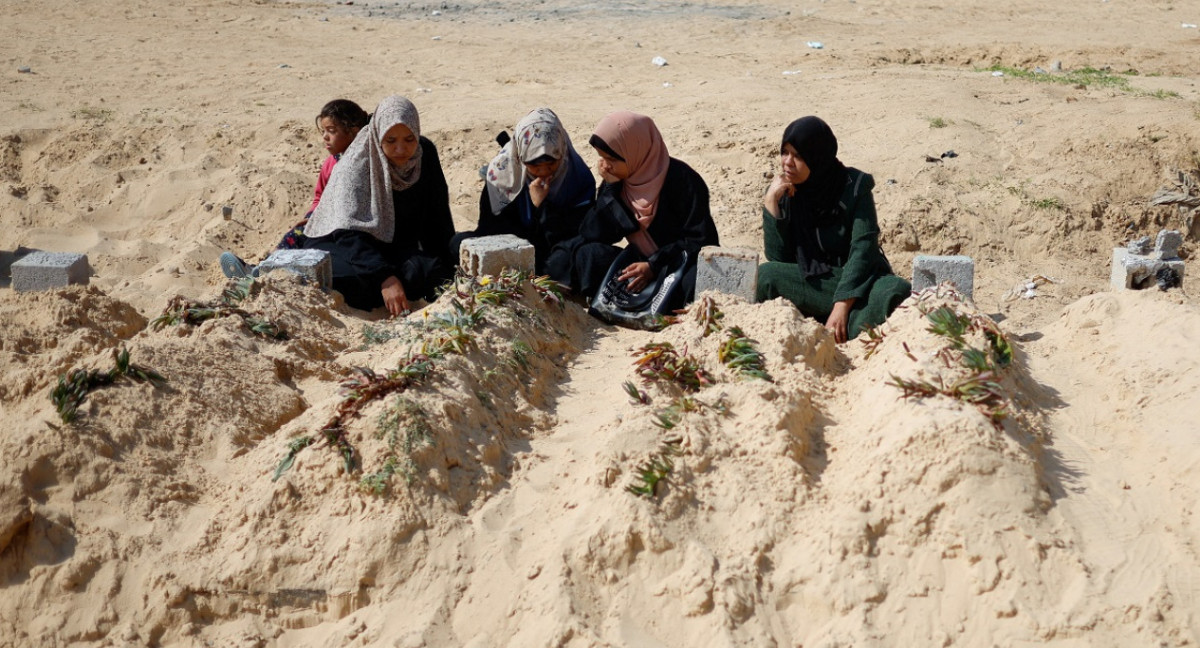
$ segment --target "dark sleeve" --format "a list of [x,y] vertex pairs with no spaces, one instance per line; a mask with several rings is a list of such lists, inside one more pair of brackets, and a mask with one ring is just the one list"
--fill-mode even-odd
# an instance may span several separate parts
[[795,237],[792,230],[790,217],[776,218],[764,207],[762,211],[764,250],[765,256],[768,261],[791,263],[796,263],[796,248]]
[[614,244],[638,229],[638,224],[629,207],[620,198],[621,183],[606,183],[601,186],[595,203],[587,213],[580,226],[579,235],[585,242],[599,242],[609,244]]
[[880,255],[878,242],[879,230],[872,191],[875,182],[869,174],[860,173],[847,188],[849,206],[847,217],[851,219],[849,249],[843,271],[833,298],[834,302],[852,298],[864,298],[869,292],[873,281],[878,275]]
[[432,142],[422,136],[421,141],[423,153],[420,183],[428,183],[424,188],[419,240],[421,247],[426,253],[432,253],[452,261],[449,256],[449,243],[455,232],[448,195],[448,187],[436,148]]
[[479,236],[488,236],[506,233],[503,225],[508,214],[506,212],[513,207],[513,202],[501,210],[500,214],[493,213],[486,182],[481,191],[479,206],[479,217],[475,233]]
[[580,233],[582,223],[595,204],[595,200],[589,200],[577,205],[570,206],[562,205],[551,205],[546,202],[535,212],[535,217],[539,219],[547,243],[552,246],[576,236]]
[[[700,175],[682,162],[672,159],[672,172],[664,186],[658,208],[660,212],[669,211],[672,217],[667,232],[652,231],[652,236],[659,248],[649,261],[656,275],[682,251],[687,251],[689,264],[695,264],[701,247],[719,244],[719,237],[711,216],[708,189]],[[652,222],[650,230],[658,230]]]

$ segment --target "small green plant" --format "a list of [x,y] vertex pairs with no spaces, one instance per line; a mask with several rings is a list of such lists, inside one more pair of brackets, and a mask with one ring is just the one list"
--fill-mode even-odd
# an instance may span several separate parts
[[[930,322],[928,331],[947,339],[951,343],[934,354],[949,368],[956,361],[970,373],[949,385],[939,376],[936,383],[926,380],[909,380],[892,375],[889,383],[901,390],[903,398],[942,395],[974,405],[997,427],[1008,415],[1007,395],[997,380],[998,372],[1012,363],[1013,348],[992,319],[982,316],[965,316],[946,305],[931,310],[919,302],[918,307]],[[968,333],[981,333],[988,342],[986,350],[971,346],[966,339]],[[917,360],[905,343],[904,347],[910,359]]]
[[397,471],[397,462],[395,456],[388,456],[382,468],[377,472],[364,476],[360,482],[360,489],[366,492],[379,496],[385,495],[390,485],[390,479]]
[[1031,201],[1031,205],[1037,209],[1061,211],[1065,209],[1064,203],[1059,199],[1055,197],[1049,197]]
[[652,423],[656,426],[665,430],[672,429],[681,422],[685,413],[696,412],[711,410],[721,415],[728,414],[728,405],[723,396],[714,403],[708,403],[691,396],[681,396],[673,401],[669,406],[655,412],[655,417]]
[[625,381],[623,384],[623,388],[630,398],[632,403],[637,404],[646,405],[650,404],[651,399],[645,391],[641,390],[631,381]]
[[695,317],[704,329],[703,336],[706,337],[711,334],[718,331],[722,328],[720,321],[724,317],[724,313],[720,311],[715,302],[711,296],[705,296],[696,303],[694,309]]
[[705,386],[715,382],[696,360],[685,353],[680,355],[669,342],[647,344],[634,353],[638,375],[648,382],[657,381],[676,384],[686,391],[694,392]]
[[884,339],[885,335],[879,327],[869,326],[864,329],[865,335],[862,341],[866,348],[864,359],[868,359],[877,352]]
[[527,373],[531,370],[530,357],[535,354],[533,349],[526,341],[519,339],[514,339],[511,344],[511,349],[507,364],[514,369],[518,369]]
[[463,355],[476,346],[475,338],[473,332],[483,321],[484,312],[472,303],[465,304],[457,299],[453,299],[450,303],[453,312],[437,314],[428,321],[428,327],[441,333],[434,341],[432,347],[440,349],[442,353],[455,353]]
[[928,119],[929,127],[933,129],[939,129],[944,128],[954,123],[953,122],[942,117],[932,117]]
[[1126,76],[1115,73],[1108,69],[1100,69],[1089,67],[1085,67],[1059,74],[1038,73],[1033,71],[999,65],[994,65],[981,71],[994,72],[1000,72],[1006,77],[1039,82],[1112,88],[1118,90],[1128,92],[1132,90],[1129,80]]
[[729,338],[718,348],[718,357],[721,362],[741,376],[773,382],[766,369],[764,355],[755,347],[755,341],[747,337],[739,327],[732,327],[729,331]]
[[536,291],[544,302],[557,305],[561,311],[565,306],[563,299],[563,286],[547,276],[536,276],[531,281]]
[[288,452],[277,466],[272,479],[273,482],[278,480],[282,474],[292,467],[297,455],[304,449],[313,444],[313,438],[309,436],[303,436],[292,439],[288,445]]
[[1159,89],[1154,91],[1149,91],[1141,93],[1144,96],[1162,100],[1179,98],[1182,96],[1177,92],[1163,89]]
[[369,346],[383,344],[400,336],[400,333],[394,329],[382,326],[374,326],[370,324],[363,324],[361,332],[364,342],[364,347]]
[[222,294],[220,301],[213,303],[191,301],[180,295],[173,297],[160,315],[150,322],[151,328],[158,330],[166,326],[186,324],[195,326],[207,320],[232,315],[240,317],[245,325],[252,333],[264,337],[281,340],[287,338],[286,332],[281,327],[266,319],[248,312],[240,308],[240,304],[252,295],[255,287],[254,279],[249,277],[232,281]]
[[106,121],[112,117],[113,113],[112,109],[94,107],[85,105],[71,112],[73,118],[80,119],[98,121],[102,122]]
[[383,467],[379,471],[363,478],[361,486],[379,496],[385,493],[392,475],[398,472],[404,475],[407,482],[411,484],[417,473],[417,466],[412,454],[419,447],[431,444],[433,440],[433,433],[426,413],[420,405],[406,396],[401,396],[379,416],[377,437],[386,439],[388,450]]
[[156,386],[162,385],[167,379],[152,369],[131,363],[128,349],[113,350],[115,367],[108,371],[74,369],[66,374],[59,376],[56,386],[51,390],[50,398],[61,420],[65,423],[71,423],[78,418],[78,409],[86,399],[88,393],[96,388],[111,385],[123,378],[137,383],[148,382]]
[[671,440],[663,443],[656,452],[635,468],[634,482],[626,487],[627,491],[636,496],[651,498],[658,496],[661,485],[667,483],[674,468],[674,457],[680,455],[679,440]]

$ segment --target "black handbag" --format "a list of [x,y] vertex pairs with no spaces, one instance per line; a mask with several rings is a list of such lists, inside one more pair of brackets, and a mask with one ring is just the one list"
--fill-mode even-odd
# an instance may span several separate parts
[[646,260],[634,247],[627,247],[621,252],[608,269],[600,288],[590,304],[589,313],[607,323],[641,329],[653,329],[658,327],[662,318],[677,300],[684,273],[687,267],[688,255],[686,251],[680,251],[676,258],[643,289],[635,293],[629,292],[624,282],[617,278],[628,264]]

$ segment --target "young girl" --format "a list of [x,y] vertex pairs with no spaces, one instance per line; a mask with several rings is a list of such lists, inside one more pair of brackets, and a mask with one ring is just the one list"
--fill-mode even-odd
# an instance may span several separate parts
[[[324,145],[329,154],[321,166],[314,192],[314,197],[309,209],[302,220],[293,225],[282,238],[275,249],[299,249],[303,248],[304,228],[319,203],[337,162],[354,140],[360,130],[369,123],[370,115],[354,102],[346,99],[335,99],[324,105],[315,121],[321,133]],[[256,270],[232,252],[224,252],[220,257],[220,265],[224,274],[231,278],[240,278],[254,275]]]
[[371,118],[356,102],[345,99],[335,99],[324,105],[316,119],[316,123],[321,133],[324,145],[329,154],[321,166],[311,205],[303,220],[299,222],[284,236],[276,249],[299,249],[304,226],[319,204],[334,167],[344,151],[349,147],[362,127],[366,126]]

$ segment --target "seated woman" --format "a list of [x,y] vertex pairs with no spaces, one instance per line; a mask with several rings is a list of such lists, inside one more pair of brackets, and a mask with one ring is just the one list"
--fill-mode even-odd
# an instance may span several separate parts
[[419,115],[414,105],[405,97],[391,96],[380,102],[367,128],[360,133],[336,165],[317,207],[304,229],[303,248],[327,250],[332,255],[334,289],[342,293],[348,306],[368,310],[384,305],[392,316],[407,314],[412,299],[435,300],[438,289],[453,275],[453,262],[449,257],[449,245],[454,229],[449,205],[448,188],[434,144],[420,134]]
[[700,175],[685,163],[670,156],[657,127],[649,117],[623,111],[609,114],[600,121],[589,141],[599,156],[598,170],[604,182],[598,193],[596,204],[585,218],[574,244],[571,286],[590,299],[600,289],[610,267],[623,251],[613,245],[624,237],[635,255],[633,262],[617,270],[616,278],[632,294],[649,287],[657,276],[682,266],[679,289],[670,308],[680,307],[693,299],[696,259],[702,246],[719,245],[717,230],[710,213],[708,188]]
[[465,238],[503,234],[515,235],[532,243],[535,250],[536,271],[565,284],[569,280],[570,254],[558,254],[551,260],[551,250],[557,244],[578,235],[580,222],[595,201],[595,181],[589,168],[573,147],[568,135],[555,113],[546,107],[529,112],[516,126],[513,137],[491,161],[487,167],[484,187],[480,197],[478,229],[456,235],[451,247],[454,252]]
[[911,284],[894,274],[878,242],[879,230],[872,193],[874,182],[869,174],[843,165],[837,158],[837,141],[830,127],[818,117],[810,116],[792,122],[785,131],[781,146],[781,173],[775,177],[764,198],[763,229],[767,262],[759,266],[757,301],[786,297],[805,315],[822,321],[840,343],[856,337],[864,328],[880,324],[911,292]]

